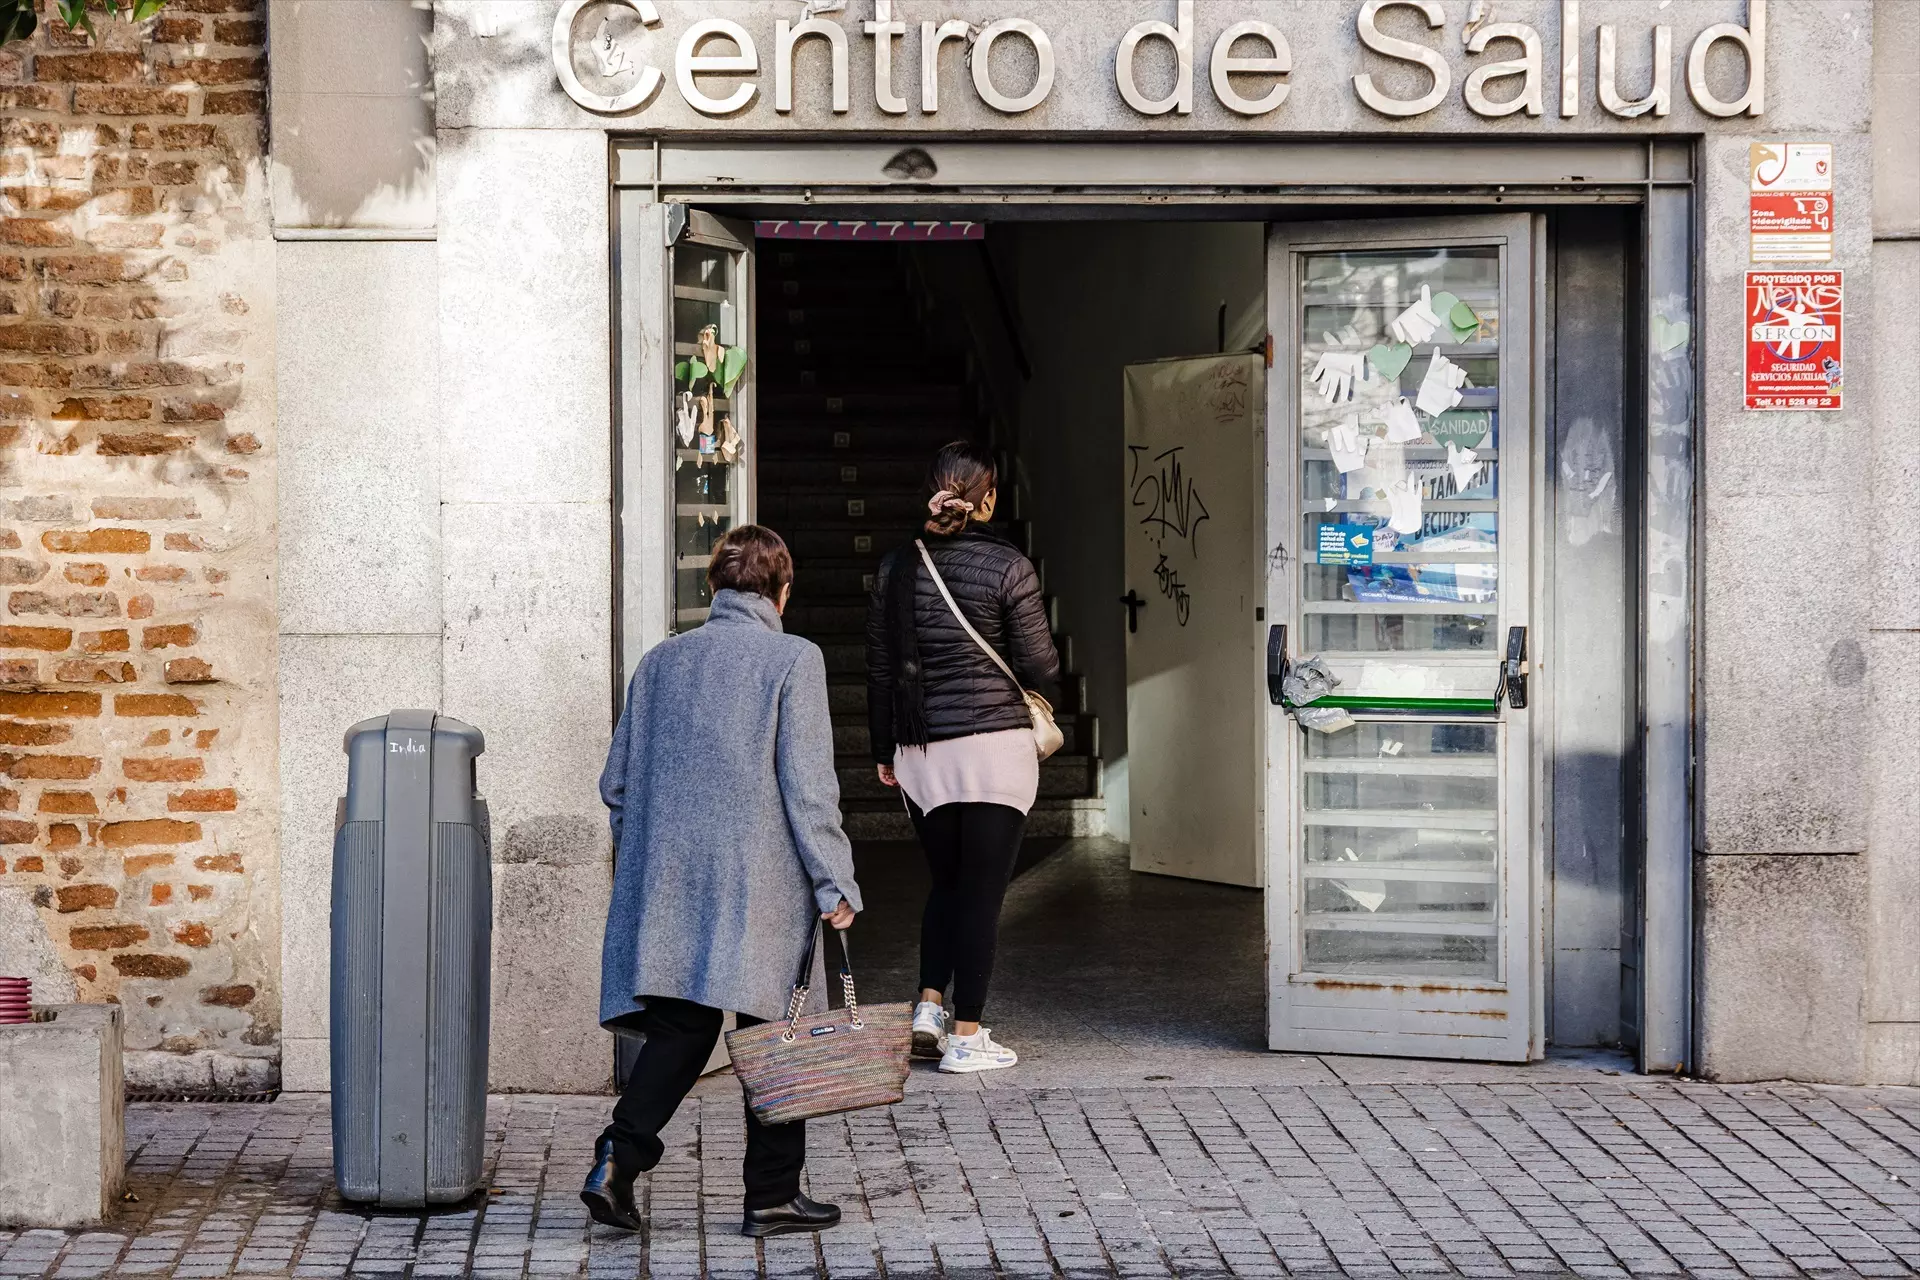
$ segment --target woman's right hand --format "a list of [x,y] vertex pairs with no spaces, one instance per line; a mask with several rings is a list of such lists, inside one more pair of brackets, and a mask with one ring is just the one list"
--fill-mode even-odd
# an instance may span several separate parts
[[832,912],[822,914],[822,919],[836,930],[846,930],[854,923],[856,912],[843,897]]
[[898,787],[898,782],[893,767],[886,764],[877,764],[877,775],[880,782],[889,788]]

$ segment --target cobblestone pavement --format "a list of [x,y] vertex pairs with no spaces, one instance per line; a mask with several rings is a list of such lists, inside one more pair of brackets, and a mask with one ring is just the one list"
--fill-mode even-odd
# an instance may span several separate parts
[[110,1231],[0,1231],[0,1276],[61,1276],[802,1276],[1640,1275],[1906,1276],[1920,1266],[1920,1103],[1915,1091],[1676,1083],[1596,1072],[1540,1076],[1519,1070],[1491,1081],[1217,1087],[1036,1088],[919,1076],[901,1106],[813,1124],[809,1178],[812,1194],[842,1203],[847,1221],[829,1234],[751,1242],[736,1235],[743,1132],[736,1084],[724,1075],[704,1081],[670,1129],[667,1159],[643,1183],[650,1241],[591,1226],[575,1196],[607,1099],[523,1096],[494,1098],[489,1116],[491,1182],[483,1204],[426,1216],[354,1213],[332,1194],[326,1099],[288,1096],[270,1105],[137,1105],[129,1113],[132,1201]]

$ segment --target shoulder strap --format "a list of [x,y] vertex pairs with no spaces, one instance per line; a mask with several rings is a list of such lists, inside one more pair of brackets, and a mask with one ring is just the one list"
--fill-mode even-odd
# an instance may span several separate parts
[[961,611],[949,591],[922,540],[916,538],[914,543],[933,582],[953,615],[967,634],[1024,695],[1024,688],[1000,654],[980,636]]

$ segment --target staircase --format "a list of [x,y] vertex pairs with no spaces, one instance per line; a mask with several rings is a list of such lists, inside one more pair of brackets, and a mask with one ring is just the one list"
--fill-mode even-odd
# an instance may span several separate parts
[[[938,337],[931,310],[901,249],[887,245],[761,240],[756,297],[758,520],[783,534],[796,560],[796,579],[785,628],[816,642],[825,652],[845,828],[854,840],[910,839],[913,834],[898,793],[878,783],[869,753],[863,636],[873,575],[880,557],[915,534],[926,516],[921,484],[933,452],[954,438],[991,439],[990,423],[963,344]],[[1026,829],[1030,837],[1104,834],[1098,724],[1086,711],[1085,679],[1073,670],[1071,641],[1055,627],[1055,641],[1062,658],[1063,707],[1056,710],[1067,744],[1041,767],[1039,797]],[[1001,517],[994,527],[1031,555],[1030,530],[1023,521]],[[1046,596],[1048,618],[1058,620],[1056,600]]]

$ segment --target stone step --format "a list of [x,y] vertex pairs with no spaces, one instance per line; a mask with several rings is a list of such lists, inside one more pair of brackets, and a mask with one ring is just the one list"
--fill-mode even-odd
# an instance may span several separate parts
[[818,494],[829,492],[857,497],[871,488],[887,490],[912,490],[917,494],[925,478],[929,460],[925,458],[852,461],[845,457],[844,451],[828,452],[812,455],[791,454],[782,456],[777,471],[770,476],[762,475],[759,493],[763,502],[770,494],[806,492]]
[[839,416],[917,414],[969,414],[973,408],[973,396],[966,386],[947,384],[910,384],[879,389],[858,385],[838,390],[761,388],[758,409],[764,421],[786,421],[800,415]]
[[835,457],[857,466],[886,461],[915,464],[924,471],[935,451],[954,440],[984,438],[984,432],[971,417],[915,415],[910,421],[830,420],[804,421],[792,418],[769,425],[763,419],[756,450],[762,459]]
[[815,490],[763,487],[758,493],[758,516],[763,522],[777,525],[782,521],[820,526],[857,523],[862,526],[878,521],[909,527],[917,520],[924,521],[928,515],[926,501],[917,488],[897,489],[866,487],[847,492],[822,492]]
[[829,332],[856,335],[862,333],[888,333],[919,341],[930,347],[937,346],[939,336],[916,305],[904,298],[853,302],[825,300],[815,302],[779,298],[757,306],[755,316],[757,340],[777,342]]
[[[849,331],[817,329],[811,326],[804,330],[785,328],[778,332],[761,334],[758,367],[764,372],[775,367],[775,362],[798,359],[821,362],[823,366],[842,367],[850,373],[864,374],[868,370],[931,361],[964,371],[965,356],[948,346],[928,341],[928,336],[916,326],[884,330],[868,327]],[[963,379],[928,378],[924,381],[960,383]]]
[[[874,572],[883,556],[921,533],[921,527],[902,524],[859,526],[855,525],[821,526],[798,522],[768,520],[788,545],[796,560],[796,574],[817,559],[849,561],[858,566],[863,574]],[[996,530],[1026,552],[1030,531],[1022,522],[1010,522],[1005,525],[996,524]]]
[[870,356],[855,351],[816,353],[816,340],[794,339],[792,351],[781,348],[764,349],[755,367],[760,389],[831,395],[832,389],[861,384],[886,387],[936,384],[963,386],[967,383],[965,364],[953,356],[904,348]]

